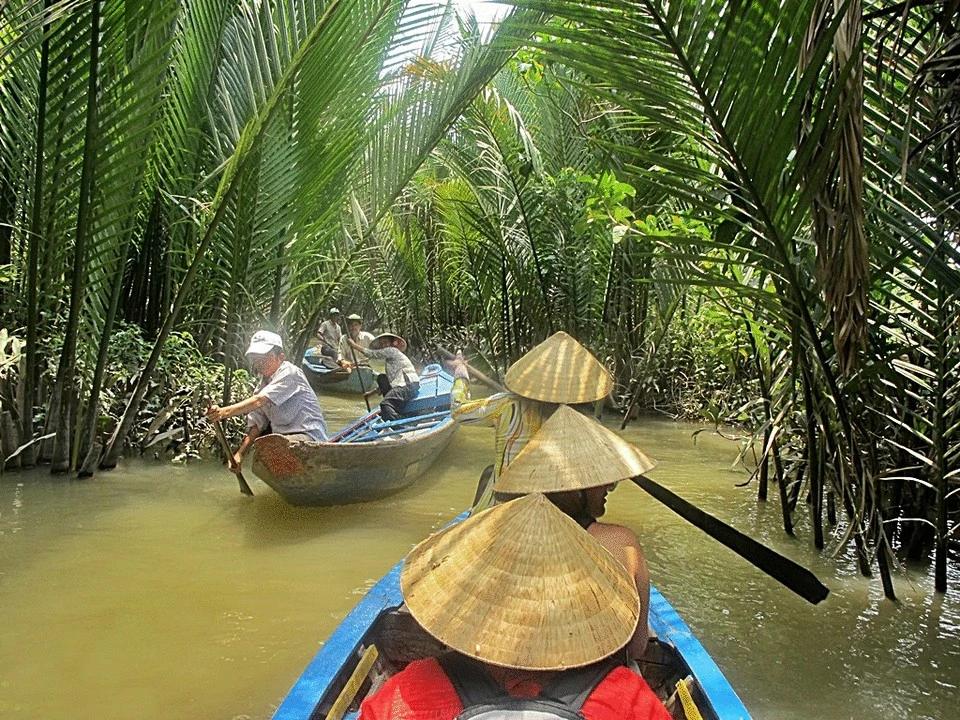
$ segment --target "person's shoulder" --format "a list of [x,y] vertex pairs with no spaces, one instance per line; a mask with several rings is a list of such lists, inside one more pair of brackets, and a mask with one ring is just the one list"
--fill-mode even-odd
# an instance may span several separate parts
[[271,381],[276,381],[285,379],[292,376],[306,378],[306,377],[301,368],[294,364],[288,360],[284,360],[278,368],[271,379]]
[[603,522],[596,522],[589,527],[589,533],[599,540],[607,539],[623,546],[635,546],[639,547],[639,540],[637,534],[631,529],[622,525]]
[[426,682],[430,683],[444,681],[449,682],[446,675],[437,659],[433,657],[411,661],[401,672],[393,677],[403,676],[403,681],[418,682]]

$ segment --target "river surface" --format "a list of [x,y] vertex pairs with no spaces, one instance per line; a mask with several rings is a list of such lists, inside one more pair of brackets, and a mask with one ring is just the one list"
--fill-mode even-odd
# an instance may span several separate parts
[[[81,481],[33,471],[0,476],[0,718],[22,720],[202,719],[266,720],[327,636],[373,583],[416,543],[470,504],[480,470],[492,460],[492,430],[464,426],[432,469],[410,489],[383,501],[339,508],[291,508],[247,470],[254,498],[242,496],[232,475],[214,462],[179,465],[151,460],[124,461],[118,469]],[[954,719],[960,717],[960,576],[954,563],[948,594],[936,595],[927,565],[902,569],[894,579],[901,602],[884,601],[879,581],[861,578],[849,553],[817,555],[801,517],[796,540],[780,531],[778,502],[756,503],[754,486],[737,488],[749,475],[734,465],[736,444],[707,432],[693,439],[694,426],[647,420],[631,424],[624,435],[661,463],[649,475],[711,513],[813,570],[832,590],[818,607],[807,604],[630,484],[623,484],[608,498],[606,519],[633,527],[642,541],[654,580],[712,654],[757,720]],[[358,399],[321,398],[332,431],[363,410]]]

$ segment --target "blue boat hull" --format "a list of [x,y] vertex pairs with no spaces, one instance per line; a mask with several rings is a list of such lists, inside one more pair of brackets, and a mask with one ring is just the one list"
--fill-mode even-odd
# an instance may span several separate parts
[[[376,584],[349,614],[327,640],[289,692],[273,716],[273,720],[308,720],[314,717],[324,717],[356,665],[361,649],[375,638],[377,625],[403,604],[400,586],[401,562]],[[696,680],[696,697],[699,709],[705,720],[750,720],[749,713],[713,660],[666,599],[655,588],[651,588],[650,623],[657,635],[662,652],[676,664],[670,679],[691,676]],[[358,717],[354,710],[343,716],[348,719]]]

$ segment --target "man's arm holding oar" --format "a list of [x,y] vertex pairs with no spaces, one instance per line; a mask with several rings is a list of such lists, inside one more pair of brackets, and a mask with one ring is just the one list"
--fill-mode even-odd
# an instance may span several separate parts
[[[241,492],[246,495],[253,495],[252,490],[243,476],[240,464],[234,454],[231,450],[223,429],[217,412],[210,413],[212,409],[220,410],[212,405],[209,399],[207,401],[207,408],[208,420],[212,426],[227,460],[228,468],[236,475]],[[250,434],[246,436],[244,442],[248,441]],[[241,450],[247,449],[242,445]],[[242,452],[238,452],[238,455],[242,456]]]
[[441,347],[437,347],[439,353],[448,361],[452,363],[462,362],[472,376],[492,389],[498,392],[509,392],[504,386],[488,377],[471,365],[460,355],[455,354]]

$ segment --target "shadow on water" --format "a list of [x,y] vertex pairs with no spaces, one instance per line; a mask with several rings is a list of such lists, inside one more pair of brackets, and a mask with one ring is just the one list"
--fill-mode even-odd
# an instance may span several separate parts
[[245,500],[236,507],[237,520],[246,542],[257,547],[286,545],[312,541],[348,526],[356,530],[377,530],[390,520],[390,508],[380,503],[365,503],[345,506],[325,507],[295,507],[285,502],[275,493],[263,484],[257,484],[255,488],[256,496]]

